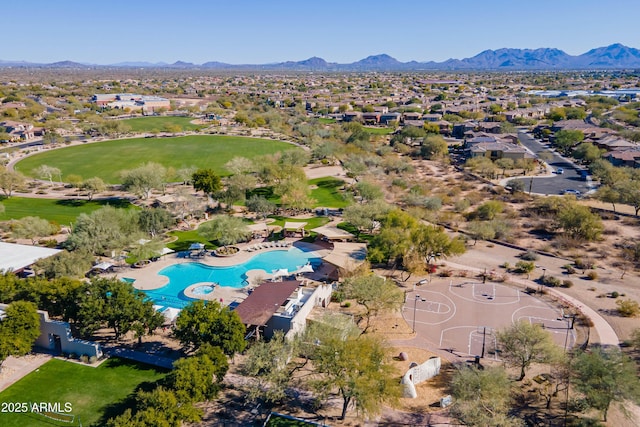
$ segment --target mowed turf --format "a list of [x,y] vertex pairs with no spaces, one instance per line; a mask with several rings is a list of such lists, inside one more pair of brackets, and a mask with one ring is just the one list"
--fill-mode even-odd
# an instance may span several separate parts
[[133,208],[132,204],[125,200],[119,199],[112,199],[94,200],[90,201],[78,199],[61,200],[55,199],[47,199],[29,198],[12,196],[11,198],[6,198],[0,197],[0,202],[5,208],[5,212],[0,214],[0,221],[15,219],[19,219],[28,216],[35,216],[63,225],[67,225],[75,221],[78,216],[82,213],[90,213],[106,205],[108,205],[119,208]]
[[351,204],[341,189],[345,183],[343,180],[331,177],[324,177],[311,180],[308,181],[309,185],[317,186],[311,192],[311,197],[316,200],[315,207],[342,208],[349,206]]
[[145,383],[149,384],[165,377],[167,371],[147,365],[116,358],[111,358],[96,368],[75,363],[53,359],[0,393],[0,402],[32,402],[59,403],[63,408],[66,402],[71,403],[71,414],[76,415],[76,422],[67,424],[56,422],[39,414],[29,413],[0,413],[0,424],[4,427],[20,427],[27,426],[40,427],[65,425],[78,426],[77,416],[84,426],[96,425],[105,414],[114,416],[124,411],[126,404],[125,399],[133,393],[139,385]]
[[57,149],[31,156],[17,163],[14,168],[31,177],[34,169],[43,164],[61,169],[63,180],[70,174],[79,175],[85,179],[96,176],[111,184],[120,183],[120,171],[133,169],[147,162],[153,162],[177,169],[193,166],[200,168],[212,168],[221,175],[229,174],[223,165],[235,157],[255,158],[259,156],[298,148],[285,142],[254,138],[210,135],[163,138],[139,138],[107,141]]
[[121,122],[130,127],[131,131],[136,132],[155,132],[174,131],[169,127],[178,127],[183,131],[188,131],[200,129],[204,126],[190,123],[194,119],[190,117],[176,117],[169,116],[165,117],[143,117],[124,120]]

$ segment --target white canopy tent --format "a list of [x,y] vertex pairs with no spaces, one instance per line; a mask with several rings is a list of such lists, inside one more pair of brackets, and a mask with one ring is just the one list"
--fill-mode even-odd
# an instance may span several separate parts
[[0,242],[0,272],[6,272],[11,271],[18,272],[34,263],[40,259],[47,258],[61,252],[61,250],[34,246]]

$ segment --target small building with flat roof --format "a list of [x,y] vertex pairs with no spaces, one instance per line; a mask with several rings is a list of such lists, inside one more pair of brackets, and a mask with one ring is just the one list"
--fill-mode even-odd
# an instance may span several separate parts
[[40,259],[47,258],[61,252],[61,250],[13,243],[0,242],[0,273],[11,271],[15,273],[20,273],[26,268],[30,266]]

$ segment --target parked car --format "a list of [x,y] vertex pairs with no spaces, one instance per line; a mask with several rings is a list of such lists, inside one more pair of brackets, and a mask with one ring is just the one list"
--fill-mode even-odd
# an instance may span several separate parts
[[565,194],[569,194],[577,196],[577,197],[581,195],[581,193],[579,190],[571,189],[566,189],[561,193]]
[[562,174],[564,173],[564,169],[562,168],[557,168],[556,170],[556,174]]

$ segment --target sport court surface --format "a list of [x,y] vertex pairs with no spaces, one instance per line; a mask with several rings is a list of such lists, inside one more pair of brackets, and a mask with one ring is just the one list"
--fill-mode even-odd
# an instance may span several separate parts
[[425,339],[438,348],[450,351],[459,356],[482,356],[483,339],[485,344],[484,358],[499,359],[496,350],[496,331],[507,328],[515,322],[521,320],[540,325],[550,332],[557,345],[571,347],[575,341],[575,331],[568,328],[571,320],[563,318],[561,311],[534,297],[522,292],[518,289],[495,283],[486,283],[466,278],[459,278],[440,282],[435,280],[408,293],[402,314],[410,327],[414,325],[418,336]]

